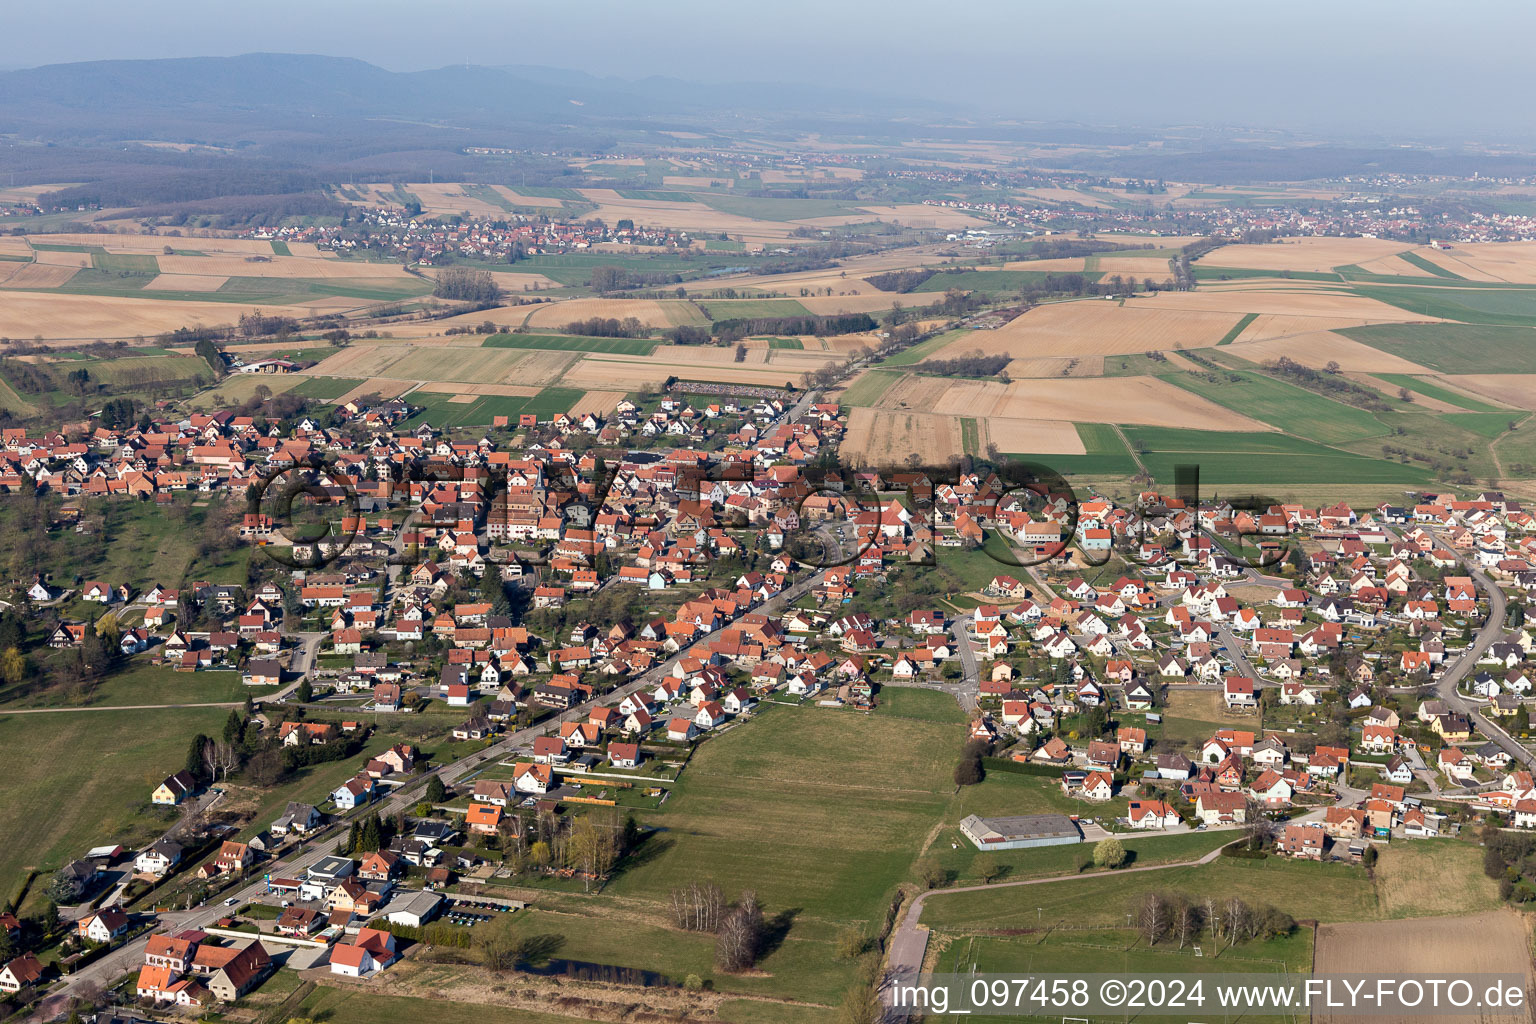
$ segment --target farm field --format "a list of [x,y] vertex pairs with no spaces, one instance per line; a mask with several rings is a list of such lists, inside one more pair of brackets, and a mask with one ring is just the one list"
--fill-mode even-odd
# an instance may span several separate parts
[[1430,481],[1426,468],[1359,455],[1281,433],[1216,432],[1169,428],[1130,426],[1125,430],[1142,461],[1160,484],[1172,484],[1178,464],[1199,464],[1202,484],[1247,484],[1263,489],[1310,484],[1423,484]]
[[[1385,434],[1387,427],[1369,411],[1340,403],[1307,390],[1259,373],[1244,372],[1233,374],[1198,375],[1190,373],[1162,375],[1161,379],[1202,398],[1235,411],[1241,411],[1290,434],[1330,444],[1356,441]],[[1186,421],[1181,426],[1199,430],[1194,423]]]
[[[1317,932],[1317,961],[1320,971],[1365,973],[1379,970],[1382,963],[1393,964],[1392,970],[1411,976],[1427,976],[1431,971],[1447,975],[1470,973],[1504,973],[1531,976],[1529,923],[1522,915],[1508,909],[1398,922],[1331,923],[1322,925]],[[1383,1017],[1339,1012],[1313,1016],[1326,1024],[1355,1024]],[[1499,1015],[1484,1009],[1477,1020],[1511,1024],[1529,1019],[1524,1007],[1517,1012]]]
[[1141,353],[1150,350],[1197,348],[1215,345],[1238,321],[1242,312],[1192,312],[1160,308],[1122,306],[1101,301],[1084,300],[1041,305],[996,330],[971,332],[961,343],[966,351],[974,348],[987,355],[1006,354],[1019,358]]
[[1536,373],[1536,330],[1515,326],[1397,324],[1352,328],[1340,332],[1350,339],[1428,368],[1448,374],[1507,373]]

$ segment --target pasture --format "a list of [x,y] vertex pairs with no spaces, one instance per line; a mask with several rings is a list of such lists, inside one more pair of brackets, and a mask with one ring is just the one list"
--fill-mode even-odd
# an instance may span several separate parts
[[[217,734],[228,715],[228,708],[190,708],[164,711],[63,711],[49,714],[0,715],[0,771],[8,781],[8,798],[0,804],[0,832],[10,837],[0,850],[0,878],[10,892],[27,866],[52,871],[91,847],[113,841],[134,847],[160,834],[175,818],[149,805],[150,792],[162,779],[183,766],[190,737],[197,733]],[[88,773],[59,771],[59,762],[73,752],[90,750],[95,770]]]
[[[1383,435],[1387,429],[1377,417],[1368,411],[1334,401],[1310,391],[1259,373],[1220,371],[1213,373],[1180,373],[1163,375],[1160,379],[1216,404],[1247,414],[1290,434],[1328,444],[1338,444]],[[1185,421],[1178,425],[1195,428],[1192,422]]]

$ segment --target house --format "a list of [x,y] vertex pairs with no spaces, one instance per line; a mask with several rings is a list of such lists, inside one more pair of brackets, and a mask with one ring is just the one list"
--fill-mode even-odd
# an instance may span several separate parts
[[361,773],[339,786],[330,796],[339,810],[350,810],[371,802],[376,792],[375,781],[365,773]]
[[254,863],[254,856],[248,844],[232,841],[223,841],[214,862],[220,873],[239,873],[248,869]]
[[638,768],[643,759],[638,743],[616,741],[609,743],[607,752],[612,766],[618,768]]
[[164,806],[177,806],[185,799],[197,793],[201,788],[189,772],[182,770],[164,780],[152,793],[152,803]]
[[163,933],[157,933],[148,938],[145,950],[145,965],[167,968],[176,976],[190,970],[198,943],[195,939],[182,936],[175,936]]
[[1307,824],[1287,824],[1276,841],[1276,850],[1280,853],[1293,858],[1320,861],[1327,846],[1327,834],[1324,826],[1313,823]]
[[1201,793],[1196,800],[1196,814],[1207,825],[1243,823],[1247,820],[1247,798],[1244,794],[1235,792],[1214,791]]
[[43,978],[43,965],[34,954],[28,952],[9,961],[0,970],[0,993],[13,994],[24,988],[35,985]]
[[77,923],[77,931],[80,936],[94,942],[103,944],[108,943],[127,932],[130,926],[130,918],[118,907],[113,905],[82,918]]
[[1254,680],[1248,677],[1228,676],[1223,681],[1223,697],[1227,708],[1235,710],[1248,710],[1256,708],[1258,703]]
[[1180,822],[1180,816],[1168,804],[1158,800],[1134,800],[1129,803],[1129,822],[1134,829],[1163,829],[1177,826]]
[[319,826],[322,820],[322,815],[314,806],[291,800],[286,806],[284,813],[270,825],[270,830],[273,834],[281,836],[292,833],[301,835],[309,833]]
[[171,869],[180,863],[184,851],[181,845],[169,839],[162,838],[138,854],[134,861],[135,871],[158,879],[169,873]]
[[1130,755],[1139,755],[1145,751],[1146,735],[1144,728],[1126,726],[1118,729],[1116,736],[1119,748],[1124,753]]
[[[231,951],[231,947],[200,946],[193,965],[197,973],[207,973],[206,988],[221,1002],[234,1002],[255,987],[272,968],[271,958],[258,939],[243,948]],[[205,960],[204,954],[214,950],[219,955]]]
[[694,720],[686,718],[671,718],[667,725],[667,737],[669,741],[678,742],[690,742],[698,738],[698,729]]

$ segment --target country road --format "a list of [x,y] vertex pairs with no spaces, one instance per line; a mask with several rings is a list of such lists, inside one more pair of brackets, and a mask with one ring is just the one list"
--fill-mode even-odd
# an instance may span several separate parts
[[[571,708],[554,717],[510,734],[481,752],[415,775],[385,798],[340,817],[301,847],[298,853],[261,866],[263,874],[281,871],[288,876],[297,876],[322,857],[332,854],[337,840],[344,837],[353,817],[376,812],[385,817],[413,807],[428,779],[435,776],[451,787],[569,720],[582,720],[595,705],[615,703],[636,690],[655,686],[678,661],[691,655],[691,647],[617,688]],[[45,1020],[66,1008],[69,997],[84,983],[104,984],[142,963],[148,939],[148,932],[63,980],[50,994],[38,1017]],[[160,915],[157,930],[206,927],[226,912],[220,904]],[[825,578],[825,570],[819,570],[743,614],[774,614],[816,586]],[[257,880],[221,895],[248,902],[265,892],[265,883]],[[40,711],[69,710],[108,710],[82,708],[78,709],[36,709]]]
[[928,899],[960,893],[1049,884],[1108,876],[1119,877],[1123,875],[1198,866],[1210,863],[1220,856],[1222,847],[1218,847],[1198,859],[1140,867],[1134,867],[1088,875],[1078,873],[987,884],[976,884],[951,888],[929,890],[916,896],[908,907],[890,943],[888,967],[882,986],[885,991],[898,983],[910,981],[921,972],[929,935],[928,930],[920,926],[921,915]]

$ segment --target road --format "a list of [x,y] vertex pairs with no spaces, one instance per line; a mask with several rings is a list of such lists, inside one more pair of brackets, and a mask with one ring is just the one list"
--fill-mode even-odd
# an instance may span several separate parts
[[1536,769],[1536,755],[1524,746],[1491,716],[1483,713],[1483,706],[1467,699],[1458,692],[1458,686],[1475,668],[1481,656],[1505,635],[1504,623],[1507,611],[1507,598],[1497,584],[1471,560],[1437,535],[1443,546],[1454,554],[1478,588],[1486,594],[1489,602],[1488,616],[1474,639],[1455,664],[1446,669],[1434,686],[1437,695],[1451,708],[1468,715],[1490,739],[1525,767]]
[[[908,980],[921,972],[929,931],[919,925],[926,900],[958,893],[1048,884],[1083,879],[1083,874],[1074,874],[932,890],[919,894],[909,905],[891,939],[888,966],[882,988],[886,990],[899,982]],[[1105,874],[1105,877],[1117,877],[1128,874],[1157,871],[1208,864],[1220,856],[1221,846],[1197,859],[1165,864],[1126,868]]]
[[[677,662],[692,653],[691,647],[621,686],[533,726],[511,733],[480,753],[451,764],[438,766],[415,776],[381,800],[336,820],[297,852],[262,866],[262,873],[278,873],[295,878],[321,858],[334,852],[336,839],[344,837],[352,817],[376,812],[385,817],[413,808],[426,781],[435,775],[449,788],[544,734],[556,729],[561,721],[584,719],[594,705],[614,703],[639,689],[654,687]],[[63,980],[48,998],[42,1018],[65,1007],[70,996],[87,982],[102,986],[142,963],[148,933]],[[228,910],[220,904],[160,914],[157,931],[206,927]],[[823,581],[826,570],[819,570],[745,613],[776,614]],[[265,883],[257,880],[223,895],[244,903],[265,894]]]

